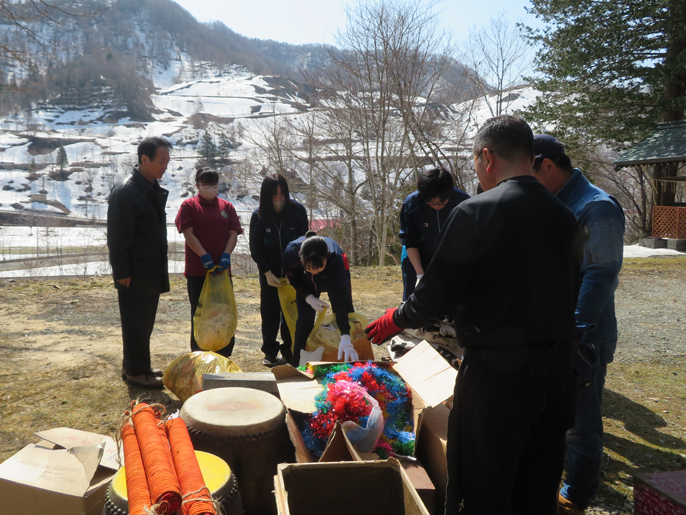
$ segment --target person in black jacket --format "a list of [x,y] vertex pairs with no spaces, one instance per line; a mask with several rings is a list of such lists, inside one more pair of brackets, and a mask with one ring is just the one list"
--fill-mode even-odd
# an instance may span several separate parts
[[157,181],[163,177],[170,159],[171,144],[162,138],[152,137],[144,140],[138,145],[138,165],[127,179],[114,187],[109,198],[107,222],[107,240],[114,284],[118,292],[123,342],[123,356],[122,377],[130,385],[148,388],[162,388],[161,370],[151,369],[150,338],[153,329],[160,294],[170,291],[167,258],[167,233],[165,208],[168,192],[160,187]]
[[379,344],[406,327],[421,328],[452,314],[459,344],[465,349],[454,392],[454,404],[449,417],[447,450],[448,470],[446,514],[479,514],[556,515],[558,501],[557,494],[563,469],[565,432],[573,423],[577,384],[572,369],[576,330],[574,315],[580,284],[580,234],[574,215],[533,176],[533,133],[524,119],[501,115],[484,122],[473,142],[475,169],[484,192],[459,204],[451,213],[432,260],[412,296],[398,308],[391,309],[366,329],[373,342]]
[[456,188],[454,179],[448,171],[440,168],[434,168],[422,173],[417,183],[417,190],[406,197],[400,212],[400,230],[399,235],[403,244],[401,262],[401,266],[403,277],[403,301],[406,301],[413,292],[433,256],[441,231],[445,224],[452,209],[464,200],[468,199],[469,195]]
[[328,293],[341,335],[339,346],[338,359],[346,361],[356,361],[358,356],[351,342],[348,314],[354,311],[352,300],[350,272],[347,256],[337,242],[330,238],[317,236],[314,231],[309,231],[306,235],[295,240],[288,245],[283,255],[283,260],[289,282],[297,290],[296,300],[298,311],[298,319],[296,325],[295,339],[291,364],[296,367],[300,365],[300,353],[305,348],[308,337],[314,326],[315,312],[321,312],[330,305],[319,299],[322,292]]
[[[270,367],[284,361],[277,359],[280,349],[283,360],[290,361],[292,356],[291,348],[292,344],[289,330],[282,314],[277,290],[285,273],[282,263],[282,255],[289,243],[308,232],[308,220],[306,210],[301,204],[290,198],[287,181],[281,174],[266,176],[261,186],[259,207],[253,212],[250,223],[249,239],[251,255],[259,270],[260,290],[260,310],[262,322],[262,335],[263,343],[261,349],[264,355],[263,365]],[[280,346],[276,340],[280,325],[282,343]]]

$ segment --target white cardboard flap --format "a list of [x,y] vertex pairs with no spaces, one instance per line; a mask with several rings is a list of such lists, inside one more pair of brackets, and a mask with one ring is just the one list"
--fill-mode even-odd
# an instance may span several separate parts
[[66,450],[73,455],[82,463],[86,477],[92,479],[103,455],[105,445],[103,441],[102,443],[95,445],[73,447]]
[[80,446],[97,445],[104,441],[105,445],[103,454],[99,464],[115,471],[120,468],[120,463],[124,462],[122,455],[120,460],[117,460],[117,449],[116,442],[111,437],[69,428],[55,428],[45,431],[34,433],[38,437],[64,448],[69,449]]
[[101,455],[102,449],[96,445],[78,448],[76,452],[64,449],[51,450],[46,448],[30,444],[0,465],[0,476],[10,481],[52,491],[81,497],[87,491]]
[[418,395],[426,406],[435,407],[453,395],[457,375],[457,371],[436,351],[427,342],[423,341],[398,360],[392,368],[413,388],[413,395]]
[[322,391],[322,385],[316,380],[312,379],[308,379],[302,375],[289,377],[285,379],[277,380],[277,387],[279,391],[279,395],[285,406],[292,410],[298,411],[302,413],[312,413],[315,409],[315,396]]

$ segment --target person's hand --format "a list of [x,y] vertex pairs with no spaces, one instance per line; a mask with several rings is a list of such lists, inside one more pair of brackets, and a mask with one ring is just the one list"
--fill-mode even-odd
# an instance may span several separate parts
[[120,279],[116,281],[126,287],[130,287],[131,279],[133,278],[129,277],[128,278]]
[[311,294],[306,297],[306,301],[317,313],[321,313],[324,309],[329,308],[329,305],[325,302]]
[[393,315],[397,310],[397,308],[393,308],[386,311],[386,313],[366,327],[365,332],[370,341],[376,344],[380,344],[386,341],[402,331],[402,329],[395,324],[393,320]]
[[421,274],[416,274],[416,281],[415,288],[419,283],[420,281],[424,274],[425,273],[419,273]]
[[351,339],[349,335],[341,335],[338,351],[338,355],[337,359],[344,362],[355,361],[359,360],[358,354],[351,342]]
[[208,252],[200,257],[202,265],[206,270],[211,271],[215,266],[213,262],[212,258]]
[[231,262],[230,254],[226,253],[223,253],[220,259],[219,263],[216,267],[211,273],[214,276],[221,276],[223,272],[227,270],[230,266]]
[[265,275],[267,282],[270,286],[277,287],[281,286],[281,282],[271,271],[267,271],[264,275]]
[[231,265],[231,255],[228,253],[223,253],[220,259],[220,261],[218,267],[223,271],[228,269]]
[[446,337],[444,336],[455,338],[456,336],[456,332],[453,326],[450,324],[446,322],[440,322],[439,329],[439,333],[440,335]]

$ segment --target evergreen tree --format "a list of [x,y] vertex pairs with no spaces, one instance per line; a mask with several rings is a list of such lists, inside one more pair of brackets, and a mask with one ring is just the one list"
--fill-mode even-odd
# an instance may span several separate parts
[[553,134],[566,144],[574,162],[608,184],[624,206],[629,207],[627,226],[635,227],[634,234],[650,234],[653,200],[660,205],[672,205],[675,200],[674,183],[652,181],[649,175],[655,178],[677,175],[676,164],[628,168],[616,173],[605,148],[621,153],[630,145],[643,139],[654,130],[657,123],[683,119],[686,106],[686,3],[682,0],[532,0],[530,11],[546,25],[540,29],[525,28],[526,38],[540,46],[534,63],[537,74],[531,81],[542,94],[524,115],[537,128]]
[[198,157],[204,160],[209,161],[216,159],[218,154],[218,150],[216,145],[209,131],[206,131],[201,139],[197,149],[198,153]]
[[64,172],[64,167],[69,164],[68,161],[65,149],[64,149],[62,144],[61,143],[58,152],[56,163],[60,168],[60,172]]
[[553,125],[558,136],[569,143],[599,142],[619,150],[629,143],[641,140],[653,130],[658,122],[682,119],[686,102],[686,3],[681,0],[532,0],[530,11],[546,25],[539,29],[525,28],[526,38],[540,46],[534,62],[537,74],[530,80],[542,94],[526,114],[527,119],[549,128]]
[[229,139],[224,131],[222,131],[219,138],[218,155],[220,159],[228,159],[230,153],[233,148],[233,144]]

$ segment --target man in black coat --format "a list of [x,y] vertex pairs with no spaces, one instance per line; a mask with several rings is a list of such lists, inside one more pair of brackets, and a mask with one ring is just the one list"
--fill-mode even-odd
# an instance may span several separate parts
[[453,316],[458,342],[465,350],[456,383],[448,430],[448,476],[446,514],[479,514],[556,515],[557,491],[562,473],[566,430],[573,424],[576,382],[571,370],[576,330],[574,316],[580,281],[579,231],[573,214],[533,177],[533,132],[523,119],[510,116],[499,116],[486,121],[475,137],[473,148],[475,169],[484,192],[457,205],[449,216],[432,260],[412,296],[398,308],[392,309],[366,329],[373,343],[381,343],[404,328],[418,328],[440,321],[447,315]]
[[128,178],[114,187],[109,197],[107,241],[115,288],[118,292],[123,342],[123,354],[122,377],[130,385],[146,388],[162,388],[161,371],[152,369],[150,354],[150,337],[153,329],[160,294],[170,291],[167,258],[167,234],[165,209],[168,193],[157,182],[164,174],[170,159],[171,144],[162,138],[152,137],[144,140],[138,145],[138,164]]

